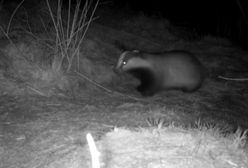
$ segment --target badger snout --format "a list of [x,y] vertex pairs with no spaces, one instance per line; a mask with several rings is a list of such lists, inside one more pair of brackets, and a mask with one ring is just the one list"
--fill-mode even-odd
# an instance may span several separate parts
[[113,71],[118,74],[119,74],[123,72],[121,69],[122,68],[117,67],[113,67]]

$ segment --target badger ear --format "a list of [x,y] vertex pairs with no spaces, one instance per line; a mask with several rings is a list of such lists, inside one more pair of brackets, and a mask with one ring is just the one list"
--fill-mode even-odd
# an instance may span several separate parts
[[135,56],[139,57],[144,58],[144,53],[139,50],[134,50],[132,51]]
[[140,53],[140,51],[138,50],[133,50],[132,52],[136,53]]

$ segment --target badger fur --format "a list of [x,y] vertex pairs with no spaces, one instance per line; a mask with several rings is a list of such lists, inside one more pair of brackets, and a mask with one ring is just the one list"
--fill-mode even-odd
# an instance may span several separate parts
[[132,51],[126,51],[121,54],[116,65],[115,70],[118,72],[125,72],[129,73],[135,77],[140,80],[140,84],[136,89],[144,96],[151,96],[163,90],[173,90],[171,89],[181,90],[185,92],[191,92],[195,91],[200,88],[205,77],[204,68],[201,63],[194,55],[187,51],[175,50],[157,54],[145,53],[136,50]]

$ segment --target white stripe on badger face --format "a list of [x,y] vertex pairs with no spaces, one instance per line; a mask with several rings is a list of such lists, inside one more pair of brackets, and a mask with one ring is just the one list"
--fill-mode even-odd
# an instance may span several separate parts
[[133,57],[132,59],[131,57],[125,65],[123,63],[122,67],[123,71],[127,71],[138,68],[146,68],[150,69],[152,67],[151,63],[148,63],[150,62],[146,60],[138,57]]
[[124,52],[120,55],[120,56],[118,60],[118,62],[116,66],[116,69],[121,69],[124,63],[125,64],[127,63],[123,62],[126,55],[126,54],[130,52],[131,51],[126,51]]

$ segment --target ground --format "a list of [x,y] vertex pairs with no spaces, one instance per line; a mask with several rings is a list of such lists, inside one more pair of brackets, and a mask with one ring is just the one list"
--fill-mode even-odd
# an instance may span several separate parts
[[[248,128],[248,96],[247,79],[242,81],[226,80],[218,77],[219,75],[227,77],[239,78],[247,76],[247,52],[234,45],[227,40],[211,36],[196,37],[182,28],[173,27],[169,22],[140,15],[128,18],[121,15],[110,16],[99,11],[100,18],[91,24],[81,48],[81,59],[85,61],[80,72],[98,83],[87,80],[79,74],[72,72],[53,80],[56,84],[36,79],[43,75],[28,75],[33,70],[33,66],[27,68],[27,64],[19,60],[12,55],[19,55],[8,39],[3,39],[0,44],[1,48],[1,61],[0,66],[1,70],[0,121],[0,167],[4,168],[11,167],[46,167],[60,156],[66,157],[69,152],[86,144],[85,134],[89,132],[98,140],[108,132],[117,127],[122,127],[131,129],[139,127],[151,127],[148,121],[162,120],[164,126],[172,125],[187,127],[194,127],[198,121],[215,125],[229,133],[233,133],[239,127],[244,130]],[[174,49],[180,49],[189,50],[198,57],[207,69],[209,74],[202,87],[194,93],[185,93],[178,91],[161,92],[153,97],[145,98],[135,91],[136,80],[129,76],[120,77],[112,71],[112,67],[116,62],[121,51],[118,47],[119,42],[128,49],[137,49],[145,51],[162,51]],[[42,49],[28,37],[24,40],[17,38],[16,46],[25,53],[40,54]],[[59,151],[61,155],[53,155]],[[57,84],[63,82],[63,87]],[[23,63],[25,66],[19,65]]]

